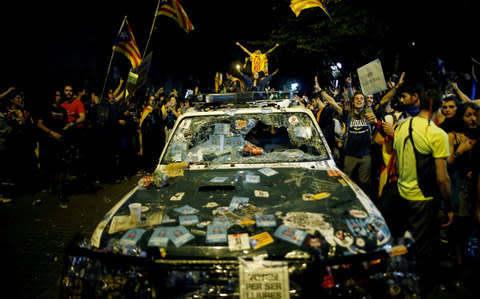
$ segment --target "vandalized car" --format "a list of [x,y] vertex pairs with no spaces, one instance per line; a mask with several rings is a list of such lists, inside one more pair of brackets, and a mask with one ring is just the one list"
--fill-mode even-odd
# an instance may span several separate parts
[[207,95],[205,103],[196,104],[196,109],[182,114],[177,120],[164,148],[155,171],[140,178],[136,187],[117,202],[99,223],[91,236],[77,238],[70,247],[62,281],[62,297],[77,296],[103,298],[219,298],[300,298],[338,296],[384,297],[418,293],[416,278],[410,273],[411,261],[408,257],[408,242],[394,243],[387,224],[374,203],[336,164],[322,132],[312,112],[288,97],[240,96],[236,94]]

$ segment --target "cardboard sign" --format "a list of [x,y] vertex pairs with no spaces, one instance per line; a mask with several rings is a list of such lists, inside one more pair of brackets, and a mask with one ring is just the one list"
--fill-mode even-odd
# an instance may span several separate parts
[[239,275],[240,281],[240,299],[255,298],[290,298],[289,293],[289,284],[288,267],[286,263],[282,262],[278,262],[266,261],[258,262],[252,261],[254,262],[244,262],[240,263]]
[[383,71],[380,60],[377,59],[357,69],[357,71],[362,91],[364,95],[373,94],[380,92],[387,89],[387,87]]

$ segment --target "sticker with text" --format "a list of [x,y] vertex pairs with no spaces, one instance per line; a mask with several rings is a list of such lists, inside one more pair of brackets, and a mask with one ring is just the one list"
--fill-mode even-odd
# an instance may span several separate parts
[[218,225],[212,224],[207,227],[206,242],[209,243],[226,243],[227,241],[227,230],[226,226],[222,225]]
[[183,226],[179,226],[175,227],[171,227],[168,233],[169,239],[173,242],[176,247],[180,247],[194,238],[193,234],[187,229]]
[[274,234],[274,236],[283,240],[287,241],[296,245],[299,246],[301,245],[308,233],[302,230],[283,225],[279,227],[278,227]]
[[250,247],[249,238],[247,233],[241,233],[237,234],[229,234],[228,237],[228,242],[229,250],[233,251],[240,250],[246,250],[250,249]]
[[168,243],[169,240],[168,235],[170,227],[157,227],[153,233],[152,234],[148,242],[148,246],[153,247],[166,247]]
[[179,221],[180,225],[193,225],[199,223],[199,219],[197,215],[182,215],[184,216],[179,216]]
[[273,214],[268,214],[266,215],[257,215],[256,218],[256,225],[259,227],[274,227],[277,225],[275,217]]
[[264,232],[259,234],[251,236],[250,237],[249,239],[251,247],[255,250],[262,247],[267,245],[273,243],[274,241],[273,237],[267,232]]

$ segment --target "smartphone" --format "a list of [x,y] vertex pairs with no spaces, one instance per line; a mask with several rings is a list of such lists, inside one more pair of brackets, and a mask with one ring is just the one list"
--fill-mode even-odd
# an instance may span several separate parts
[[366,107],[365,109],[365,113],[373,113],[373,111],[371,107]]

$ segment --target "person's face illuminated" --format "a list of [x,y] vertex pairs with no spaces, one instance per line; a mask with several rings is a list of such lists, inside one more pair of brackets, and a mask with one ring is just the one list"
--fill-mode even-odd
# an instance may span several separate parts
[[64,91],[65,96],[67,100],[71,100],[73,97],[73,88],[70,86],[65,86]]
[[365,100],[363,95],[359,94],[356,94],[354,97],[353,101],[354,103],[354,108],[358,109],[362,109],[363,108],[365,104]]
[[451,100],[453,101],[446,101],[442,102],[441,112],[445,117],[446,118],[451,118],[456,114],[457,108],[455,101]]
[[475,129],[478,125],[476,114],[476,111],[473,109],[469,107],[465,110],[465,112],[463,116],[463,120],[467,128],[471,129]]
[[367,95],[366,98],[366,102],[368,107],[371,107],[373,104],[373,99],[374,101],[373,96],[374,95]]

